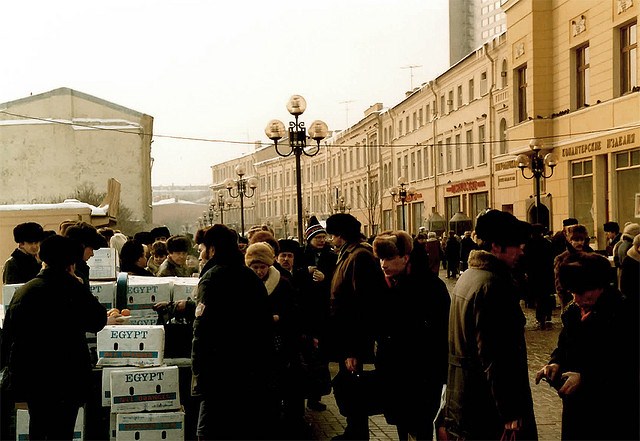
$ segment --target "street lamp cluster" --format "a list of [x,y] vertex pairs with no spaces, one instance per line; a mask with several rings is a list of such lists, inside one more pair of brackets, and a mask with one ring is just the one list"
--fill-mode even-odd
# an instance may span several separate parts
[[234,180],[230,178],[225,180],[224,184],[229,194],[232,198],[239,198],[240,202],[241,228],[242,237],[245,233],[244,214],[244,198],[251,198],[255,194],[255,190],[257,187],[257,179],[254,177],[248,178],[244,178],[245,170],[240,164],[235,169],[236,174],[238,175],[238,179]]
[[344,196],[340,196],[336,202],[336,203],[333,208],[335,213],[341,212],[340,213],[350,212],[351,206],[345,202]]
[[409,186],[408,181],[403,176],[398,179],[398,187],[394,187],[389,190],[391,195],[394,202],[401,202],[402,206],[402,229],[406,231],[405,205],[410,196],[412,196],[415,194],[415,190]]
[[[530,141],[529,147],[532,151],[528,154],[519,154],[516,160],[518,169],[520,168],[522,175],[525,179],[535,179],[535,207],[536,211],[535,222],[540,224],[540,212],[541,202],[540,198],[541,194],[540,181],[541,178],[550,178],[553,174],[554,168],[557,164],[556,156],[551,153],[544,154],[542,142],[534,139]],[[527,167],[531,173],[530,177],[525,174]],[[549,174],[545,174],[547,166],[549,170]]]
[[285,124],[278,120],[271,120],[265,129],[266,136],[274,142],[276,151],[281,157],[287,157],[295,154],[296,180],[297,216],[298,222],[298,238],[300,243],[303,243],[302,184],[300,158],[302,154],[311,157],[319,153],[320,145],[320,141],[326,137],[328,133],[328,129],[327,124],[319,120],[313,121],[309,128],[309,135],[308,137],[316,141],[316,145],[307,146],[307,134],[304,122],[298,120],[298,118],[306,109],[306,101],[301,95],[293,95],[289,100],[286,107],[290,114],[295,117],[295,122],[289,122],[288,134],[289,142],[289,150],[281,150],[281,145],[279,146],[278,141],[284,137],[286,133]]

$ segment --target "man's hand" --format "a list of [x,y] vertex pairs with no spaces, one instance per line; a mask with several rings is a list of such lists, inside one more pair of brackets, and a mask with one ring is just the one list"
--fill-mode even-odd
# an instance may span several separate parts
[[581,382],[581,374],[576,372],[569,372],[571,371],[563,373],[561,377],[564,381],[565,380],[563,385],[558,390],[558,394],[560,397],[573,394],[580,386]]
[[346,369],[350,372],[355,372],[357,368],[358,364],[357,359],[352,357],[351,358],[347,358],[345,361],[345,365]]
[[322,282],[325,278],[325,274],[320,271],[316,269],[313,273],[312,276],[313,281],[318,282]]
[[560,368],[560,366],[556,363],[546,365],[536,373],[535,380],[535,384],[539,384],[540,380],[544,380],[552,384],[556,381],[556,376],[557,378]]

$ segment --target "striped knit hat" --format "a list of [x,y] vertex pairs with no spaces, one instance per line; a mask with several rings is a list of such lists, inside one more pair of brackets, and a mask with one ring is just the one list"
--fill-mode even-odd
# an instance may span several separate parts
[[309,220],[308,225],[305,231],[305,240],[309,241],[316,235],[320,233],[326,234],[326,231],[319,222],[316,216],[311,216]]

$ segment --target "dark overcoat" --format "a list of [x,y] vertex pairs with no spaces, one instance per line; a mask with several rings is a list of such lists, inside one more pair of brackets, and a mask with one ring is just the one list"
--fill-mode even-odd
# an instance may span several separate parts
[[525,318],[519,304],[519,295],[512,279],[510,269],[493,254],[480,250],[473,250],[469,258],[469,268],[458,280],[453,293],[449,321],[449,366],[444,421],[446,429],[460,438],[479,440],[500,439],[506,422],[522,418],[523,426],[518,439],[538,439],[528,374],[527,355],[524,333]]
[[3,284],[12,284],[25,283],[35,277],[40,271],[42,266],[35,257],[16,248],[12,253],[10,258],[6,260],[3,269]]

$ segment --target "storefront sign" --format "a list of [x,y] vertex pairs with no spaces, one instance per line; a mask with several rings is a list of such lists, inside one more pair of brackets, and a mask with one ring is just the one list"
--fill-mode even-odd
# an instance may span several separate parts
[[613,149],[635,144],[636,142],[636,133],[628,133],[623,135],[602,138],[587,143],[579,144],[561,148],[561,153],[562,157],[570,157],[590,153],[597,154],[601,152],[603,148],[609,149]]
[[413,194],[407,194],[406,201],[407,202],[412,202],[417,201],[422,199],[422,194],[420,193],[415,193]]
[[502,188],[515,187],[517,183],[516,173],[514,171],[513,173],[502,175],[497,176],[497,186],[498,188]]
[[515,169],[517,167],[517,163],[516,159],[513,159],[508,161],[497,163],[495,163],[494,170],[495,172],[505,170],[511,169]]
[[478,190],[486,187],[486,181],[467,181],[453,184],[446,188],[446,192],[450,193],[454,193],[470,192]]

